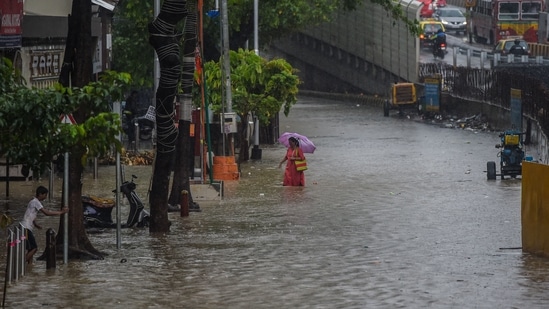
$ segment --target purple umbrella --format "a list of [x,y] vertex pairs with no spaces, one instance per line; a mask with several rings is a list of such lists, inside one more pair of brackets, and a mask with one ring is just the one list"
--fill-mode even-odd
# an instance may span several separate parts
[[284,132],[278,139],[279,142],[287,147],[290,147],[289,140],[290,137],[293,137],[297,139],[299,143],[299,147],[301,148],[304,153],[314,153],[316,147],[313,142],[309,140],[306,136],[298,134],[299,133]]

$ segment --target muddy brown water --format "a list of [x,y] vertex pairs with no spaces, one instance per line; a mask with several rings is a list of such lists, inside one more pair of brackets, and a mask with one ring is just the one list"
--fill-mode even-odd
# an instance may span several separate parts
[[[381,109],[349,102],[301,97],[288,118],[281,116],[281,131],[295,131],[309,136],[317,146],[316,153],[307,155],[306,187],[281,187],[283,170],[276,168],[286,149],[280,145],[262,145],[262,160],[243,163],[240,181],[225,183],[225,198],[221,201],[199,202],[203,212],[193,212],[186,218],[170,212],[171,228],[167,235],[152,236],[144,229],[122,229],[122,249],[117,250],[114,229],[89,236],[95,247],[109,254],[104,260],[60,262],[55,270],[46,270],[44,261],[37,261],[26,276],[8,287],[6,301],[7,307],[32,308],[252,308],[546,308],[549,303],[549,260],[529,255],[516,248],[521,246],[520,197],[521,179],[486,181],[486,161],[496,160],[497,132],[450,129],[393,115],[384,118]],[[98,180],[93,180],[91,173],[86,173],[84,192],[108,198],[114,186],[114,167],[101,167]],[[11,215],[20,216],[38,183],[47,184],[46,180],[12,185]],[[151,167],[128,167],[124,174],[137,174],[138,194],[146,201]],[[57,229],[59,219],[40,216],[39,220],[46,227]],[[38,238],[40,249],[44,247],[44,228]],[[123,219],[127,211],[127,206],[122,206]],[[49,206],[57,206],[55,198]]]

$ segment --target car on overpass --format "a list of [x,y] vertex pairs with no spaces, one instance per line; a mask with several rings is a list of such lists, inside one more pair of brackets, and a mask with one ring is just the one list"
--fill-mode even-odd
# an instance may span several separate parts
[[466,18],[460,9],[456,8],[450,8],[447,7],[443,8],[439,8],[433,13],[433,17],[442,22],[445,27],[447,31],[451,31],[457,33],[455,34],[465,33],[467,24]]
[[509,39],[505,39],[499,40],[493,50],[493,53],[498,53],[502,55],[508,55],[510,52],[511,47],[514,45],[516,40],[518,40],[519,45],[523,48],[527,55],[530,55],[529,45],[528,44],[524,39],[520,38],[507,38]]

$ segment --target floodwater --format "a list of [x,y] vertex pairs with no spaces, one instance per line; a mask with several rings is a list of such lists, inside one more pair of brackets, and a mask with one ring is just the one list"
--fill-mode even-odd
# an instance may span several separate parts
[[[262,160],[243,163],[241,180],[225,183],[225,198],[221,201],[199,202],[203,212],[191,212],[189,217],[181,218],[178,213],[170,213],[171,232],[162,236],[150,236],[147,229],[122,229],[122,249],[116,250],[115,230],[89,235],[93,245],[110,255],[100,261],[70,261],[66,266],[61,261],[55,270],[46,270],[44,261],[36,261],[27,275],[7,288],[6,306],[16,308],[311,308],[546,308],[549,303],[549,260],[522,253],[521,248],[520,179],[486,181],[486,161],[497,161],[497,133],[445,128],[398,116],[384,117],[382,109],[349,102],[301,97],[288,118],[281,116],[280,132],[293,131],[309,136],[317,146],[315,153],[307,155],[306,187],[281,187],[283,170],[276,167],[286,151],[282,145],[262,146]],[[84,192],[108,197],[114,186],[114,168],[102,167],[97,181],[86,175]],[[151,167],[126,167],[125,174],[137,174],[138,192],[145,201]],[[37,183],[18,184],[27,195],[14,193],[13,214],[21,214]],[[39,220],[46,227],[57,228],[59,219],[41,216]],[[44,246],[43,234],[39,237],[40,252]]]

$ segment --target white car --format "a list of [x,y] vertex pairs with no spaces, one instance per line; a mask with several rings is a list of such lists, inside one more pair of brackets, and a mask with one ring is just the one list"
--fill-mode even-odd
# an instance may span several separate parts
[[439,8],[434,12],[433,17],[442,22],[447,32],[450,31],[454,31],[458,34],[465,33],[467,24],[466,18],[460,9],[456,8]]

